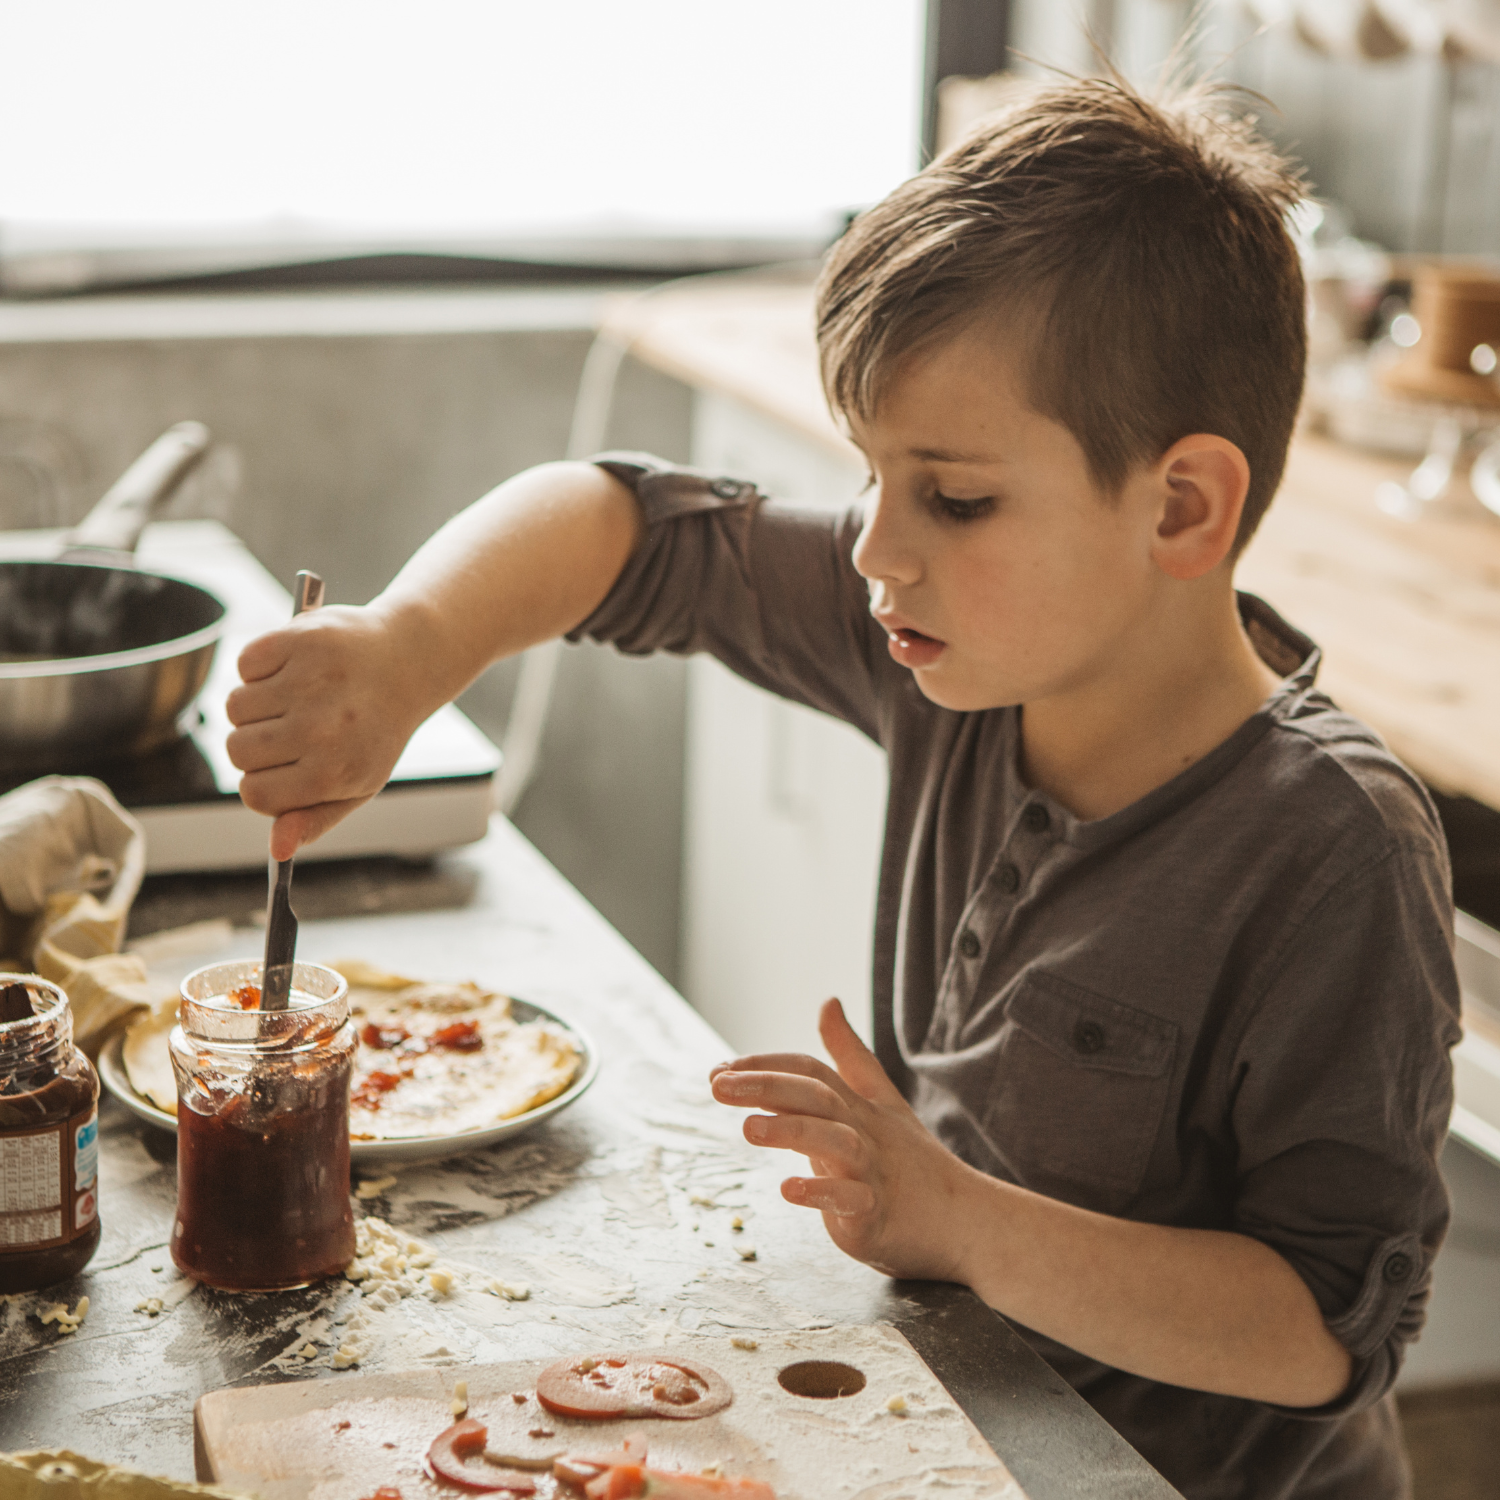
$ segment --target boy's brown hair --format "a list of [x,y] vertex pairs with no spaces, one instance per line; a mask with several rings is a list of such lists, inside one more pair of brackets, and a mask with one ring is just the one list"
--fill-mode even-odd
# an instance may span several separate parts
[[1224,107],[1225,93],[1203,84],[1151,102],[1117,78],[1076,80],[1043,88],[994,117],[858,219],[831,251],[819,281],[817,319],[824,386],[833,408],[869,420],[895,367],[973,318],[994,317],[1022,334],[1029,400],[1038,411],[1067,427],[1082,446],[1099,487],[1115,494],[1136,465],[1152,462],[1183,436],[1206,431],[1236,443],[1252,474],[1234,551],[1247,543],[1280,482],[1303,385],[1306,348],[1304,290],[1299,255],[1284,221],[1305,191],[1299,174]]

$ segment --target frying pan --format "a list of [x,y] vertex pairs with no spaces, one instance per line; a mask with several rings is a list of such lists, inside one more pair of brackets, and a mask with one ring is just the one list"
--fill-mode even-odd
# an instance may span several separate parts
[[184,422],[172,427],[130,466],[68,538],[57,560],[0,561],[0,770],[61,771],[113,758],[141,755],[170,742],[179,735],[178,719],[203,687],[225,622],[226,606],[204,588],[135,566],[134,546],[156,506],[165,501],[204,456],[211,438],[202,423]]

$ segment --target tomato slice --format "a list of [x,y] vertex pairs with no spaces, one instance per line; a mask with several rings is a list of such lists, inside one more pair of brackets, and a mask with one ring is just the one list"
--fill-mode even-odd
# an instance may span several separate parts
[[583,1486],[615,1466],[628,1464],[645,1465],[647,1458],[647,1439],[641,1434],[626,1435],[620,1450],[597,1455],[567,1454],[555,1461],[553,1468],[554,1476],[579,1486]]
[[584,1486],[589,1500],[776,1500],[774,1491],[762,1481],[745,1478],[687,1474],[652,1470],[633,1464],[616,1466]]
[[733,1393],[726,1379],[705,1365],[665,1353],[608,1353],[557,1362],[541,1371],[535,1389],[541,1405],[559,1415],[599,1420],[651,1417],[685,1420],[709,1416],[730,1405]]
[[487,1440],[487,1426],[473,1419],[464,1419],[445,1430],[432,1444],[427,1453],[428,1464],[439,1478],[473,1491],[489,1493],[502,1492],[518,1495],[534,1494],[538,1486],[532,1477],[519,1471],[491,1467],[475,1468],[465,1464],[465,1457],[483,1451]]
[[589,1500],[634,1500],[646,1494],[646,1472],[641,1466],[633,1464],[621,1464],[610,1468],[585,1486],[585,1494]]

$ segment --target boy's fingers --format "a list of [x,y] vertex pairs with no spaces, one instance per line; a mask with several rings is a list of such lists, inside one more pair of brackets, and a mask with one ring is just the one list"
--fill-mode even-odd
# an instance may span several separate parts
[[277,817],[273,824],[270,839],[270,856],[277,861],[289,859],[301,848],[315,841],[369,798],[359,798],[341,802],[321,804],[315,807],[295,810]]
[[832,1176],[853,1176],[863,1169],[868,1159],[868,1151],[862,1138],[849,1126],[834,1121],[798,1115],[754,1115],[745,1120],[744,1129],[745,1138],[753,1144],[773,1149],[791,1150],[833,1167]]
[[290,747],[280,720],[270,719],[248,724],[234,730],[226,737],[225,750],[232,764],[242,772],[259,772],[295,763],[295,750]]
[[716,1065],[710,1072],[710,1079],[717,1079],[723,1072],[791,1074],[814,1079],[831,1089],[841,1097],[848,1098],[850,1094],[848,1086],[834,1070],[820,1060],[804,1054],[783,1053],[779,1054],[759,1054],[738,1058],[729,1063]]
[[249,683],[261,680],[280,670],[290,658],[294,636],[289,630],[281,628],[254,639],[243,648],[237,660],[237,668],[242,681]]
[[711,1083],[714,1096],[720,1103],[834,1119],[844,1119],[849,1111],[843,1096],[827,1084],[807,1076],[778,1073],[742,1072],[736,1069],[714,1073]]
[[241,778],[239,789],[241,800],[253,811],[269,816],[276,816],[327,804],[357,806],[377,793],[384,784],[384,778],[373,774],[358,775],[351,771],[340,774],[339,769],[327,767],[305,758],[246,772]]
[[809,1207],[841,1217],[851,1217],[870,1212],[875,1206],[875,1194],[868,1184],[855,1180],[836,1178],[794,1178],[784,1180],[781,1190],[785,1200],[796,1205]]
[[280,685],[268,680],[260,680],[249,684],[241,684],[230,691],[225,700],[225,712],[231,723],[238,728],[256,723],[277,720],[284,714],[287,706],[287,695]]
[[875,1056],[852,1029],[838,999],[829,999],[822,1007],[819,1020],[820,1035],[842,1078],[855,1092],[864,1098],[879,1102],[895,1102],[903,1099]]

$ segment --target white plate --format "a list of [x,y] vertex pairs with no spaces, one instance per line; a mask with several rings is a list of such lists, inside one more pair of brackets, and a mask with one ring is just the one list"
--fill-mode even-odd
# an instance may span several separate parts
[[[351,1160],[356,1163],[433,1161],[475,1150],[513,1137],[560,1112],[578,1099],[591,1086],[599,1070],[598,1055],[589,1038],[578,1027],[529,1002],[512,999],[512,1014],[519,1023],[541,1019],[559,1025],[572,1036],[581,1055],[581,1067],[572,1084],[558,1096],[529,1111],[481,1129],[449,1135],[351,1141]],[[138,1118],[160,1128],[176,1133],[177,1119],[134,1090],[122,1059],[123,1035],[115,1035],[103,1046],[98,1061],[98,1072],[103,1086]]]

